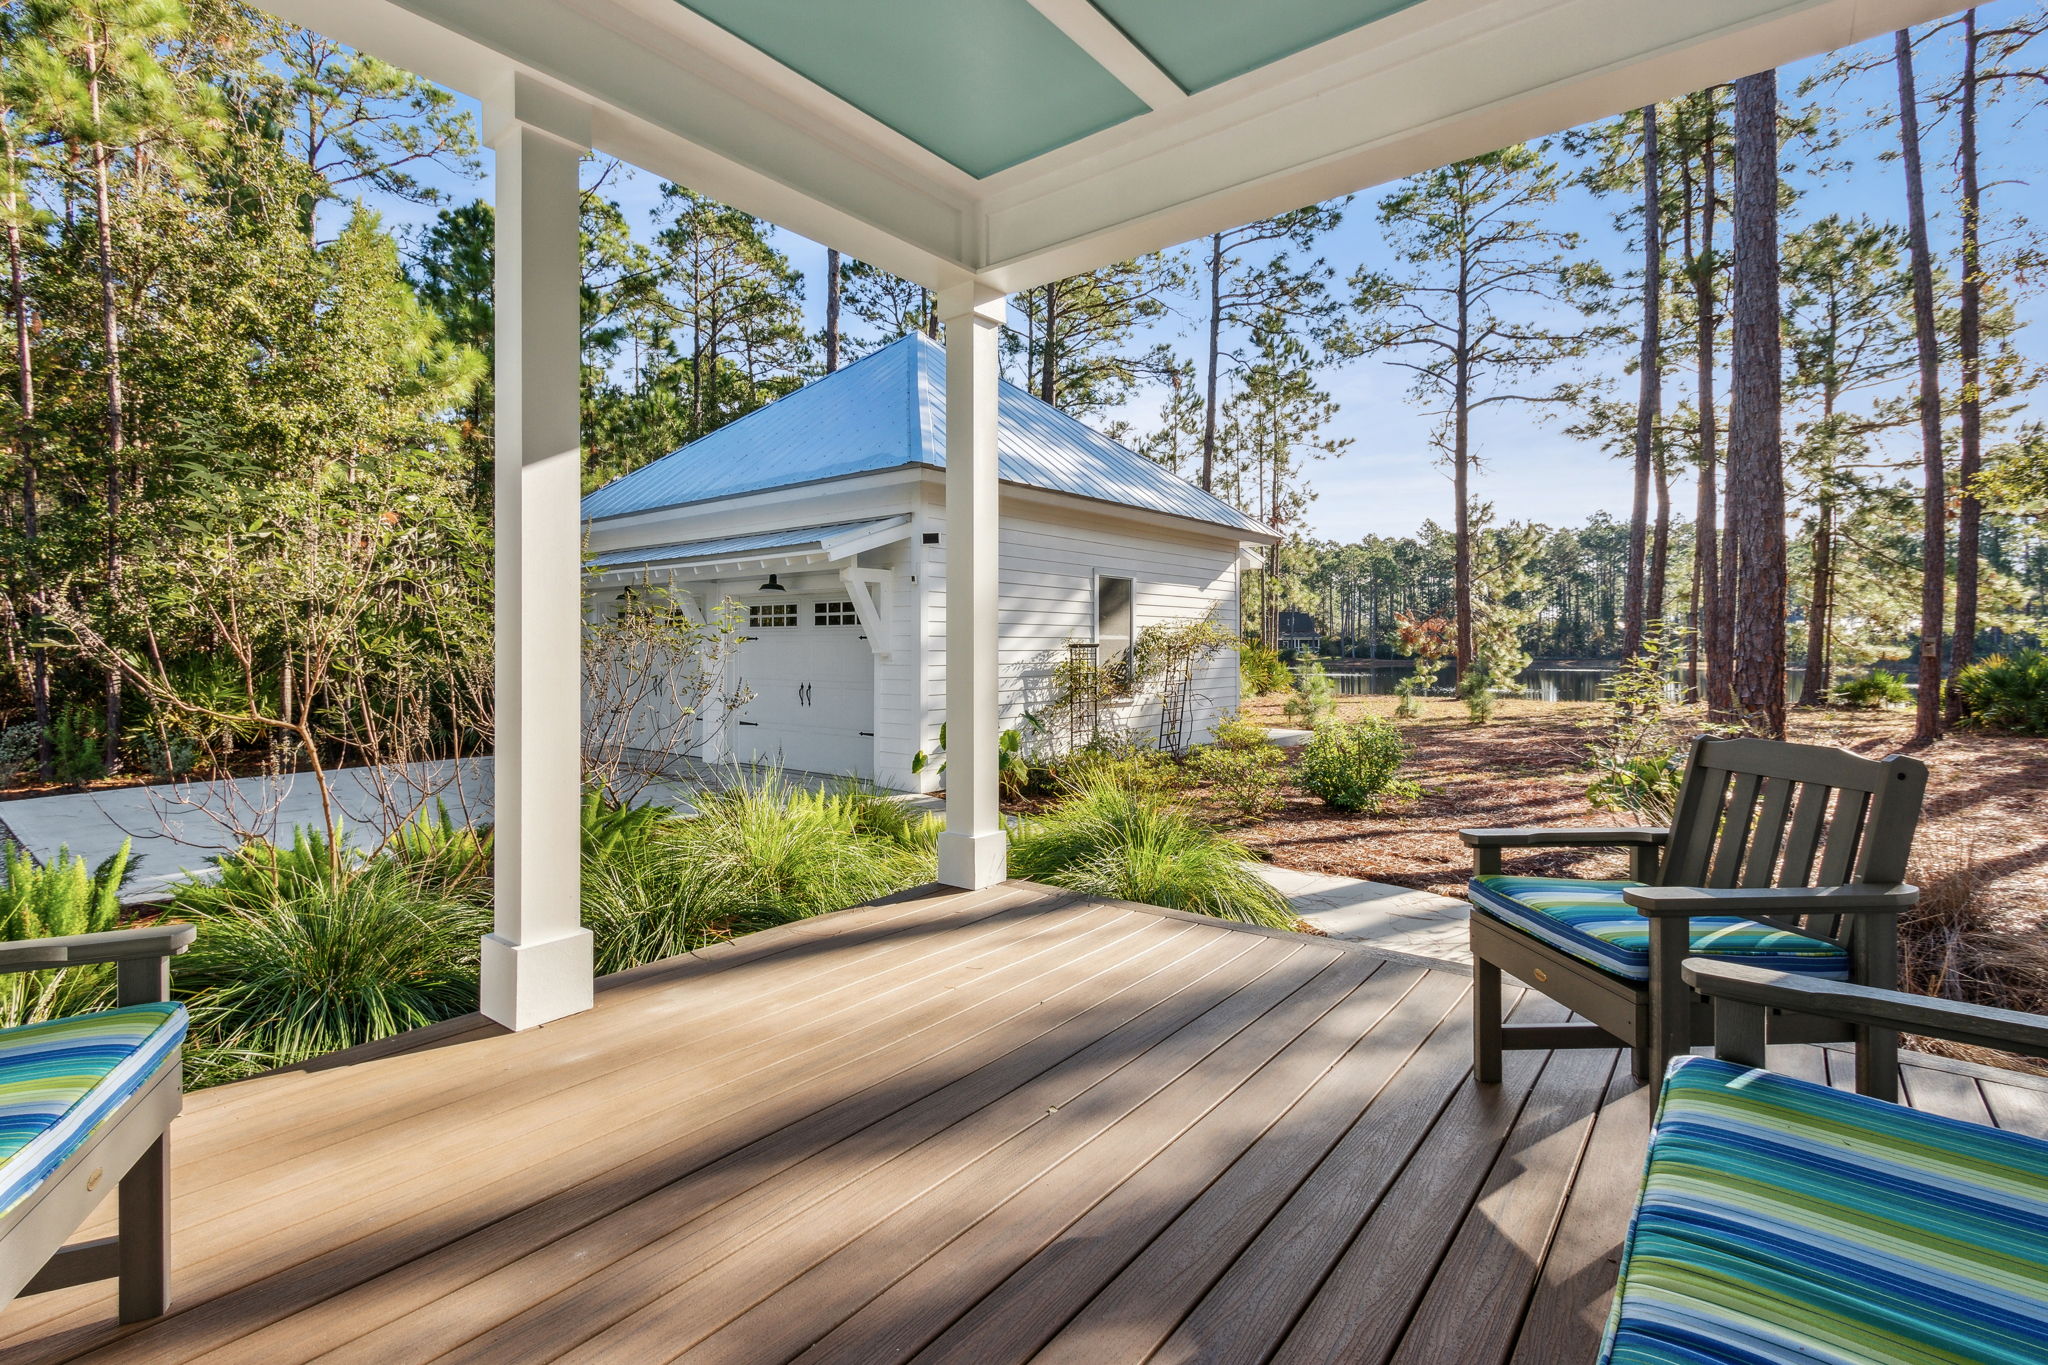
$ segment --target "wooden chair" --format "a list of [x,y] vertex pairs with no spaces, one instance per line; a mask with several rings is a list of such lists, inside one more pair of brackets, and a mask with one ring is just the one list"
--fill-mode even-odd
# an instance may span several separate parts
[[[0,942],[0,973],[117,963],[117,1009],[0,1030],[0,1301],[118,1276],[119,1318],[126,1324],[163,1315],[169,1304],[168,1128],[182,1107],[180,1045],[187,1024],[183,1006],[169,1003],[169,958],[189,948],[195,932],[191,925],[176,924],[57,938]],[[66,1241],[118,1183],[118,1236],[66,1246]]]
[[[1917,889],[1902,882],[1926,783],[1926,765],[1899,755],[1878,762],[1833,748],[1749,739],[1699,739],[1692,745],[1671,828],[1467,829],[1460,836],[1475,851],[1470,934],[1475,973],[1475,1075],[1482,1083],[1499,1081],[1503,1048],[1632,1047],[1637,1078],[1661,1077],[1670,1060],[1713,1038],[1712,1012],[1680,976],[1684,959],[1693,955],[1885,988],[1896,984],[1896,915],[1917,903]],[[1632,882],[1503,877],[1501,855],[1508,848],[1624,846],[1631,851]],[[1772,1020],[1774,1042],[1858,1039],[1858,1075],[1867,1092],[1891,1098],[1896,1088],[1896,1033],[1787,1015]],[[1501,1021],[1501,975],[1504,970],[1570,1008],[1589,1023],[1509,1029]]]
[[1598,1365],[1625,1360],[1809,1361],[1941,1361],[1962,1365],[2048,1360],[2048,1140],[1901,1107],[1765,1070],[1768,1020],[1786,1015],[1828,1019],[1873,1034],[1915,1033],[2048,1058],[2048,1018],[1694,958],[1683,964],[1684,981],[1714,1000],[1717,1057],[1681,1057],[1666,1075]]

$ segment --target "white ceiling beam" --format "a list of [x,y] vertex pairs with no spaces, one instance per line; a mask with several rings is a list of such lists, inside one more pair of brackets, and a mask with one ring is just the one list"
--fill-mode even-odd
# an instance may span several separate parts
[[1087,0],[1029,0],[1034,7],[1089,56],[1154,110],[1168,109],[1187,100],[1188,94],[1177,82],[1105,15]]

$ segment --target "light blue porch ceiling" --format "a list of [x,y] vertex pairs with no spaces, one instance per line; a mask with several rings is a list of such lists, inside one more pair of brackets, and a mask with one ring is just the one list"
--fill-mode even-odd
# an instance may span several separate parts
[[1419,0],[1092,0],[1093,4],[1187,91],[1203,90],[1409,7]]
[[1147,111],[1145,104],[1025,0],[680,0],[697,13],[969,174],[984,177]]

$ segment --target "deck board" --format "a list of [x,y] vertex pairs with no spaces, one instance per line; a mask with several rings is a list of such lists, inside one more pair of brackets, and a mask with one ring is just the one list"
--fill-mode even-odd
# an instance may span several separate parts
[[[1596,1342],[1639,1167],[1649,1100],[1613,1051],[1511,1054],[1501,1087],[1469,1079],[1468,976],[1361,948],[1009,883],[982,893],[919,893],[785,927],[606,980],[593,1011],[515,1036],[475,1017],[194,1097],[174,1131],[174,1313],[134,1329],[114,1325],[110,1286],[87,1286],[17,1301],[0,1321],[0,1362],[584,1361],[869,1362],[1369,1361],[1582,1362]],[[2048,1082],[1908,1054],[1904,1096],[1921,1107],[2037,1133],[2048,1128]],[[1841,1084],[1844,1054],[1774,1048],[1774,1066]],[[1524,1019],[1562,1018],[1555,1005],[1509,992]]]

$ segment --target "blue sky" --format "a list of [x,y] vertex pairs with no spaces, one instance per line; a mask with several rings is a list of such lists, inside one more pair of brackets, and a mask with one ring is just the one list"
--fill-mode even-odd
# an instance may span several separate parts
[[[1353,439],[1343,457],[1314,466],[1307,528],[1317,536],[1348,540],[1368,534],[1407,534],[1429,518],[1448,520],[1451,487],[1428,445],[1431,423],[1406,394],[1406,376],[1383,359],[1370,356],[1325,371],[1322,380],[1340,406],[1333,433]],[[1475,433],[1483,462],[1476,495],[1493,501],[1504,519],[1574,524],[1597,510],[1626,514],[1627,477],[1622,465],[1525,407],[1490,409]],[[1896,133],[1873,117],[1894,104],[1896,87],[1888,36],[1847,53],[1876,67],[1819,96],[1835,106],[1840,140],[1824,178],[1812,174],[1812,160],[1787,152],[1800,197],[1789,215],[1791,223],[1830,212],[1903,221],[1903,174],[1895,157]],[[1981,133],[1988,224],[2007,226],[2044,215],[2039,111],[2017,100],[1988,109]],[[1622,204],[1573,188],[1555,208],[1556,222],[1582,234],[1585,248],[1619,274],[1631,263],[1627,232],[1613,225]],[[1394,269],[1375,225],[1373,208],[1382,190],[1356,195],[1342,225],[1327,236],[1321,249],[1342,277],[1361,265]],[[1953,127],[1937,120],[1924,128],[1927,187],[1937,254],[1953,257]],[[824,247],[779,230],[778,243],[805,274],[810,325],[822,326]],[[642,230],[659,195],[658,179],[625,167],[606,186]],[[1923,91],[1950,80],[1958,62],[1951,34],[1925,42],[1918,60]],[[1196,350],[1197,301],[1189,298],[1182,315],[1163,320],[1154,339],[1174,342],[1185,355]],[[432,217],[432,207],[378,202],[390,226],[417,224]],[[488,153],[482,182],[438,178],[453,201],[490,195]],[[1793,102],[1800,82],[1828,64],[1818,58],[1781,71],[1781,95]],[[1623,355],[1582,362],[1582,368],[1623,385]],[[2012,0],[1982,6],[1979,23],[1987,27],[2030,7]],[[1140,428],[1150,424],[1153,400],[1141,397],[1119,415]],[[2021,318],[2038,324],[2044,309],[2038,296],[2020,299]],[[1690,478],[1674,486],[1674,504],[1682,513],[1692,505]],[[1685,377],[1667,378],[1667,404],[1690,394]],[[2019,337],[2023,352],[2040,353],[2031,325]],[[1913,459],[1910,433],[1899,434],[1901,461]]]

